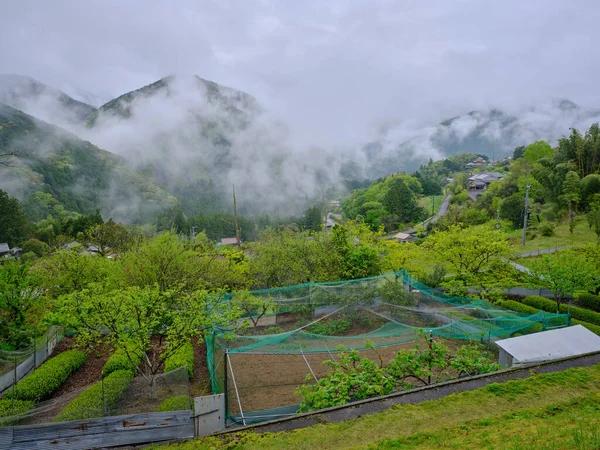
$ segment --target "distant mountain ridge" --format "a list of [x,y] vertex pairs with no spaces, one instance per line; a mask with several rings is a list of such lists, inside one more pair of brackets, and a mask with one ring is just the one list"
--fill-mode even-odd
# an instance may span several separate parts
[[46,117],[39,117],[44,120],[59,121],[75,124],[85,122],[89,116],[95,113],[96,107],[75,99],[63,92],[27,76],[12,74],[0,74],[0,102],[7,105],[34,115],[40,112],[47,112]]
[[514,112],[506,112],[493,108],[488,110],[472,111],[464,115],[451,118],[429,127],[413,132],[409,139],[398,142],[393,139],[395,129],[386,130],[385,135],[363,147],[362,152],[368,161],[365,175],[370,178],[376,178],[404,170],[413,171],[430,158],[439,159],[458,153],[483,153],[494,159],[499,159],[510,155],[515,147],[528,144],[538,140],[547,140],[553,143],[572,127],[587,129],[590,124],[600,120],[600,109],[589,109],[583,108],[566,99],[560,99],[531,107],[522,108]]

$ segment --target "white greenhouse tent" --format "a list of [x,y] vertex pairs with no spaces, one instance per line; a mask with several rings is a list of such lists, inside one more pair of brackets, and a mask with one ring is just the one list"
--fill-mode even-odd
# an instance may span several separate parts
[[502,366],[507,368],[518,365],[541,362],[585,354],[600,351],[600,337],[581,325],[568,327],[535,333],[527,335],[496,341],[496,343],[500,348],[499,362]]

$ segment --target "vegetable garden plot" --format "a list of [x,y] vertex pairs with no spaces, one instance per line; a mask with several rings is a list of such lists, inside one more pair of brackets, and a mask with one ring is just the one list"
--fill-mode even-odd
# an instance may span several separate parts
[[[207,359],[214,394],[228,390],[230,413],[247,412],[299,403],[300,399],[292,394],[297,387],[306,382],[307,373],[315,381],[328,370],[321,362],[335,357],[339,347],[372,353],[368,356],[376,361],[382,353],[385,362],[391,360],[400,348],[411,348],[414,344],[416,331],[421,330],[438,339],[451,340],[475,340],[489,343],[499,338],[569,325],[568,315],[544,313],[529,315],[503,309],[482,300],[450,296],[418,283],[405,270],[376,277],[333,283],[314,283],[251,292],[258,309],[250,321],[255,327],[241,334],[225,333],[214,333],[207,335]],[[237,301],[233,294],[226,301]],[[227,378],[225,374],[226,359],[228,363]]]

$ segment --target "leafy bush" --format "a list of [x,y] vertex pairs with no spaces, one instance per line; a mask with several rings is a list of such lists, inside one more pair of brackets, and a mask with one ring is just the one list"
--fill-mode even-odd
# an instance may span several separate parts
[[192,405],[192,401],[190,397],[186,395],[179,395],[177,396],[171,397],[163,401],[159,406],[157,412],[164,412],[175,411],[188,410],[193,409]]
[[[457,349],[453,356],[445,343],[436,341],[421,333],[428,345],[422,349],[417,345],[411,349],[401,349],[393,360],[384,368],[382,357],[379,355],[379,364],[361,356],[357,350],[340,353],[338,361],[329,361],[323,362],[331,368],[325,376],[320,378],[316,384],[306,384],[299,387],[294,394],[303,396],[299,412],[304,412],[343,404],[353,401],[391,393],[397,388],[408,389],[412,387],[412,381],[427,385],[463,375],[471,375],[498,370],[502,367],[493,361],[490,354],[481,346],[475,343],[465,345]],[[311,382],[312,376],[308,375],[306,380]],[[448,370],[452,370],[453,375],[449,375]]]
[[22,245],[22,249],[23,253],[33,252],[36,256],[41,257],[47,254],[49,250],[49,245],[44,242],[40,241],[37,239],[29,239]]
[[574,319],[572,321],[574,325],[581,325],[588,329],[590,331],[600,336],[600,325],[596,325],[592,324],[582,321]]
[[310,333],[329,336],[338,336],[343,335],[350,329],[352,325],[351,321],[345,318],[339,318],[318,322],[309,326],[306,330]]
[[553,236],[555,231],[556,226],[554,222],[544,221],[539,224],[537,228],[543,237],[544,236]]
[[[124,349],[117,349],[108,359],[104,365],[103,370],[103,376],[106,377],[112,373],[119,370],[129,370],[135,373],[135,368],[132,363],[127,356]],[[129,352],[134,364],[139,365],[141,362],[141,355],[134,354],[133,352]]]
[[284,331],[281,327],[274,325],[265,329],[262,334],[267,335],[279,334],[284,332]]
[[497,305],[502,308],[511,310],[517,312],[528,314],[535,314],[539,312],[539,309],[511,300],[497,301]]
[[26,412],[32,409],[35,405],[33,401],[21,400],[13,400],[9,398],[7,399],[0,399],[0,426],[10,425],[15,420],[10,416],[17,416]]
[[[559,313],[566,314],[570,311],[572,318],[587,322],[594,325],[600,325],[600,313],[574,306],[569,307],[567,304],[560,304]],[[537,296],[530,296],[523,299],[523,303],[548,312],[556,312],[556,303],[552,300]]]
[[134,376],[134,372],[130,370],[118,370],[113,372],[102,381],[96,383],[81,393],[63,409],[54,421],[57,422],[90,419],[89,418],[103,417],[103,398],[107,411],[114,407],[122,397],[129,386]]
[[404,285],[400,279],[398,282],[388,282],[384,283],[378,288],[377,293],[381,298],[385,302],[398,305],[411,306],[416,305],[416,300],[413,294],[404,290]]
[[586,308],[600,313],[600,296],[595,295],[587,293],[582,293],[574,296],[574,300],[577,305],[581,307]]
[[20,381],[15,387],[14,394],[16,399],[38,402],[48,397],[64,383],[72,373],[81,367],[85,362],[87,358],[86,354],[79,350],[68,350],[50,359],[44,363],[37,369]]
[[181,367],[187,367],[188,373],[190,377],[193,377],[194,365],[194,350],[193,346],[191,342],[187,342],[167,358],[165,360],[164,372],[166,373]]

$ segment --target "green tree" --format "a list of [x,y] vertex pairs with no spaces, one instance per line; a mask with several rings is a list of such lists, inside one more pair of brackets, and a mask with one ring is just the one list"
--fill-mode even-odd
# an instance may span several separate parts
[[275,303],[270,296],[262,297],[264,296],[254,296],[248,291],[241,291],[235,293],[233,297],[233,304],[239,308],[244,313],[244,317],[250,318],[255,330],[261,318],[269,311],[275,309]]
[[44,300],[35,276],[30,273],[30,266],[16,261],[7,261],[0,265],[0,342],[17,349],[29,346],[36,325],[35,321],[44,308]]
[[389,190],[385,195],[383,199],[383,204],[391,214],[398,215],[402,222],[408,222],[418,220],[423,214],[422,209],[418,207],[415,195],[401,178],[395,178],[391,184]]
[[11,247],[15,246],[26,238],[29,224],[26,215],[17,199],[9,197],[7,193],[0,189],[0,243],[7,243]]
[[600,242],[600,194],[594,194],[591,199],[589,207],[589,210],[587,214],[587,220],[590,228],[593,228],[597,236],[597,238]]
[[566,175],[563,184],[563,190],[562,199],[568,204],[569,212],[569,223],[570,233],[573,234],[575,223],[575,214],[576,208],[581,196],[581,182],[578,174],[573,171],[569,171]]
[[502,273],[502,268],[507,266],[503,259],[511,253],[510,246],[505,234],[501,231],[491,229],[485,226],[478,226],[464,229],[457,226],[451,226],[447,231],[437,232],[429,236],[424,242],[424,246],[432,251],[440,261],[444,261],[448,268],[448,272],[455,275],[455,279],[462,287],[476,286],[486,279],[486,284],[490,282],[489,276],[493,278]]
[[305,213],[304,216],[300,222],[302,228],[308,231],[321,231],[323,226],[323,221],[321,208],[319,205],[308,208]]
[[[201,342],[205,330],[224,330],[232,326],[239,318],[241,312],[230,302],[223,302],[220,295],[210,295],[204,290],[185,291],[182,286],[166,291],[155,286],[133,287],[106,292],[103,286],[95,284],[86,289],[61,297],[57,302],[56,309],[64,323],[78,332],[78,341],[83,345],[109,344],[124,351],[130,362],[145,378],[153,387],[154,379],[161,366],[161,360],[167,359],[193,338]],[[154,336],[159,338],[158,345],[150,345]]]
[[551,255],[544,255],[541,259],[532,261],[530,266],[531,274],[531,284],[536,287],[549,289],[553,293],[557,308],[558,314],[560,307],[566,296],[580,290],[587,291],[593,290],[599,284],[597,269],[594,263],[586,259],[582,253],[571,250],[564,250]]
[[41,257],[47,254],[49,250],[48,244],[37,239],[30,239],[22,244],[23,253],[33,252],[36,256]]
[[519,194],[514,194],[509,197],[504,199],[500,205],[499,209],[500,217],[510,221],[514,228],[519,228],[523,226],[524,202],[524,198]]
[[524,152],[523,157],[530,162],[534,163],[538,161],[543,158],[548,158],[554,156],[554,151],[548,142],[544,141],[536,141],[526,147]]
[[97,247],[100,255],[105,256],[108,250],[110,249],[114,251],[122,251],[128,247],[132,242],[132,238],[125,226],[115,223],[111,218],[105,223],[96,225],[87,230],[86,237],[89,243]]

